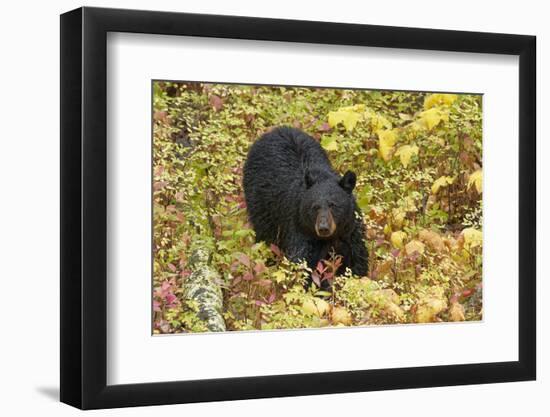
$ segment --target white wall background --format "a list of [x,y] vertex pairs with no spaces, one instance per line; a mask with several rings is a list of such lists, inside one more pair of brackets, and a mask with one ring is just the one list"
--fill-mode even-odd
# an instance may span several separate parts
[[[0,410],[2,415],[76,415],[78,411],[58,402],[59,294],[59,14],[82,5],[78,1],[62,0],[53,3],[23,0],[4,3],[0,16],[1,96],[0,177],[2,194],[0,209],[0,275],[2,286],[0,307],[2,330],[0,349]],[[538,381],[534,382],[290,398],[113,410],[94,412],[94,415],[115,415],[142,416],[169,413],[206,416],[213,415],[233,416],[258,415],[266,416],[345,414],[424,416],[503,415],[543,415],[549,407],[547,397],[550,387],[550,366],[547,354],[550,342],[550,309],[543,304],[550,287],[546,277],[550,271],[545,255],[550,248],[550,220],[542,214],[550,209],[550,194],[544,186],[550,177],[550,165],[542,166],[543,158],[550,153],[549,144],[541,140],[549,131],[542,118],[548,109],[549,82],[541,76],[549,71],[550,50],[548,44],[550,37],[544,2],[534,0],[487,2],[465,0],[446,4],[440,0],[428,1],[355,2],[351,0],[303,2],[280,0],[268,2],[249,0],[205,0],[187,3],[175,0],[145,1],[141,0],[107,1],[88,0],[85,5],[221,14],[227,14],[465,30],[533,34],[538,36],[538,209],[539,213],[538,266]]]

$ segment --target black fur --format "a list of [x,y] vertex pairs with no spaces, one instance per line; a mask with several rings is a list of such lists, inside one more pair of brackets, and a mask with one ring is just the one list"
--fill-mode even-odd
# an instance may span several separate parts
[[[367,274],[368,266],[367,250],[363,238],[363,224],[355,215],[361,213],[351,192],[355,186],[356,176],[350,170],[342,177],[334,171],[326,154],[318,142],[302,131],[288,127],[279,127],[259,138],[250,149],[244,168],[244,176],[243,183],[249,218],[256,233],[256,240],[275,244],[280,247],[288,258],[296,262],[306,260],[309,267],[315,268],[320,259],[326,259],[331,250],[343,256],[343,267],[349,267],[355,275],[363,276]],[[320,238],[315,229],[321,212],[329,210],[336,226],[333,234],[328,238]]]

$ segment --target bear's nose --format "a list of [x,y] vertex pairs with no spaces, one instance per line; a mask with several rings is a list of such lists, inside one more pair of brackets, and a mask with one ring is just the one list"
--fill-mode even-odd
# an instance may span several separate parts
[[336,229],[336,225],[333,218],[332,214],[330,210],[323,210],[318,213],[315,224],[315,232],[319,238],[329,238],[335,233]]
[[329,221],[327,218],[323,217],[321,218],[320,218],[318,223],[317,226],[317,232],[319,236],[323,237],[327,237],[332,233]]
[[324,221],[320,223],[318,229],[319,233],[324,235],[329,233],[330,232],[330,228],[329,227],[328,222]]

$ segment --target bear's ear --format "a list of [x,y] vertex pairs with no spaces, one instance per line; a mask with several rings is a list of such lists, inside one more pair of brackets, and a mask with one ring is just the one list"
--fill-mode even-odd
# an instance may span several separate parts
[[339,183],[342,188],[348,192],[352,192],[355,187],[356,183],[356,175],[355,173],[351,171],[347,171],[341,179]]
[[305,173],[305,178],[304,176],[306,188],[308,188],[308,189],[314,184],[314,180],[309,170],[306,170]]

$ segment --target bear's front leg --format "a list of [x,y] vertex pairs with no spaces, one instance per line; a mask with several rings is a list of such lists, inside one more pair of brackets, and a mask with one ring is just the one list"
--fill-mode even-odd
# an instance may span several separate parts
[[312,268],[312,262],[314,261],[312,258],[312,246],[310,240],[303,235],[299,233],[295,233],[285,239],[284,244],[282,248],[287,258],[293,262],[298,263],[305,261],[307,262],[308,267]]
[[365,243],[363,235],[364,235],[364,229],[362,224],[358,223],[353,231],[351,235],[350,253],[350,268],[354,275],[361,276],[366,276],[368,273],[368,252]]
[[[307,266],[313,271],[317,268],[318,263],[328,254],[330,243],[326,243],[320,244],[302,235],[295,235],[288,243],[286,254],[287,258],[296,263],[306,261]],[[326,279],[321,281],[320,286],[321,290],[329,291],[331,288],[331,282]],[[309,288],[314,282],[310,274],[308,274],[309,276],[305,286]]]

